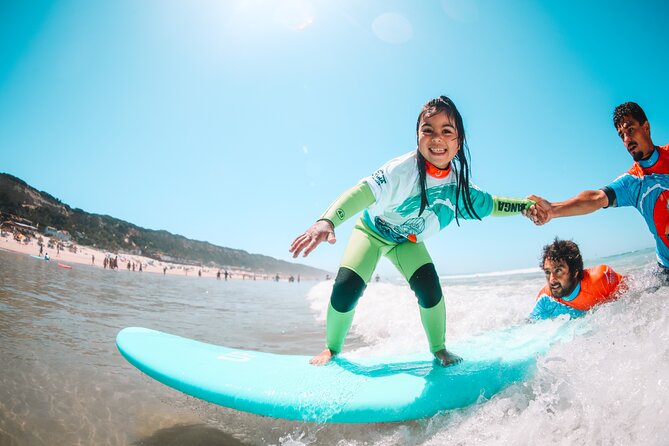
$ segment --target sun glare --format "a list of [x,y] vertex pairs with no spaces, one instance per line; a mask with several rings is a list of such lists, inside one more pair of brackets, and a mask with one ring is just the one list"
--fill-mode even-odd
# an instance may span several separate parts
[[293,31],[302,31],[310,27],[315,21],[315,9],[312,3],[308,0],[239,0],[235,6],[235,14],[238,19],[254,27],[263,27],[272,24],[282,29]]
[[274,21],[280,26],[293,31],[303,31],[314,23],[315,17],[314,7],[308,0],[285,0],[277,2],[274,8]]

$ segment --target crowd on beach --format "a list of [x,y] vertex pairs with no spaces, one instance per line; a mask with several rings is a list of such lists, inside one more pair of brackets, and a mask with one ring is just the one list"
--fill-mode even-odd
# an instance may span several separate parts
[[60,263],[85,264],[107,270],[116,271],[124,269],[129,272],[144,273],[153,273],[165,275],[179,275],[202,278],[215,278],[219,280],[265,280],[294,282],[296,277],[286,274],[273,274],[260,273],[234,268],[213,268],[158,261],[147,257],[130,254],[121,254],[112,253],[86,246],[79,246],[73,243],[65,243],[53,237],[25,234],[19,232],[1,231],[0,236],[0,249],[8,251],[49,258]]

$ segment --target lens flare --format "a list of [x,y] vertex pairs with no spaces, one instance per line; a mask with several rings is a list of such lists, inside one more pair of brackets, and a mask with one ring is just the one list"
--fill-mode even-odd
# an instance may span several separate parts
[[411,39],[413,32],[411,23],[403,16],[397,13],[384,13],[376,18],[372,24],[372,29],[375,35],[382,41],[393,44],[401,44]]

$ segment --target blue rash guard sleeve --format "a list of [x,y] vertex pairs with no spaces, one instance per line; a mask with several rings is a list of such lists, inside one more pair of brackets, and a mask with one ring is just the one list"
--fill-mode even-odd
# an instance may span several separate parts
[[[493,203],[494,197],[490,194],[481,190],[470,182],[470,195],[472,206],[478,217],[483,218],[489,215],[493,208]],[[458,208],[460,218],[469,219],[475,219],[476,217],[468,212],[462,199],[460,198]]]
[[532,320],[542,320],[552,318],[554,318],[563,314],[567,314],[572,318],[580,317],[586,313],[586,311],[579,310],[568,306],[558,302],[546,295],[542,295],[540,299],[537,301],[535,306],[528,318]]
[[609,199],[609,207],[617,207],[636,206],[638,201],[641,189],[641,179],[627,173],[622,175],[604,188],[603,189]]

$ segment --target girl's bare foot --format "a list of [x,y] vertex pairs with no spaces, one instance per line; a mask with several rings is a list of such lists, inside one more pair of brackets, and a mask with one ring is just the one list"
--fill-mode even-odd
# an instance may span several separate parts
[[319,365],[318,366],[327,364],[336,354],[336,353],[327,348],[319,354],[310,359],[310,364],[317,365]]
[[433,353],[436,359],[443,367],[447,367],[458,363],[462,361],[462,358],[452,353],[445,349],[443,349]]

